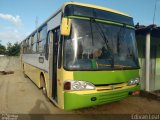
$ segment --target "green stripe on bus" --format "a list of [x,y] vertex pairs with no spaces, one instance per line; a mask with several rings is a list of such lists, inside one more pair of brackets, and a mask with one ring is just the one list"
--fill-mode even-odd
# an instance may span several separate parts
[[68,18],[73,19],[79,19],[86,20],[90,20],[90,18],[77,16],[68,16]]
[[[99,22],[111,24],[122,26],[124,26],[124,24],[116,22],[106,20],[96,19],[94,19],[98,22]],[[134,26],[128,25],[126,25],[126,27],[134,29]]]
[[123,26],[123,24],[116,22],[106,20],[94,19],[98,22],[102,22],[105,23],[118,25]]
[[[124,24],[117,22],[115,22],[107,20],[95,19],[97,22],[105,23],[110,24],[122,26],[124,26]],[[85,20],[89,20],[91,19],[87,17],[75,16],[67,16],[68,18],[73,19],[80,19]],[[126,25],[127,28],[130,28],[135,29],[135,27],[130,25]]]

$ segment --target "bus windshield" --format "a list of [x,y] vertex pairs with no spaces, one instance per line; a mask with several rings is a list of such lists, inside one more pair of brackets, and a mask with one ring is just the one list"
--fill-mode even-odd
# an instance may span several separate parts
[[100,70],[127,69],[131,69],[139,67],[135,40],[135,34],[134,29],[128,28],[124,26],[120,26],[114,25],[98,22],[86,20],[76,19],[72,19],[71,22],[71,35],[67,37],[65,37],[64,44],[64,66],[66,69],[73,70]]

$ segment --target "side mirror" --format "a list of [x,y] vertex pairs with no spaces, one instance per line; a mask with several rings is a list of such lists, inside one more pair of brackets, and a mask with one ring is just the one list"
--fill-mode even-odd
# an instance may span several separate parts
[[61,35],[68,36],[70,35],[71,23],[70,19],[68,18],[62,18],[61,29]]

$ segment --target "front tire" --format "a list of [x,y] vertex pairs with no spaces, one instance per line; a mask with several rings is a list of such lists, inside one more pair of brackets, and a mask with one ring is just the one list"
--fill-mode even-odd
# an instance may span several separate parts
[[28,78],[28,76],[24,73],[26,72],[23,72],[23,76],[26,78]]
[[40,78],[41,82],[42,92],[45,97],[47,97],[47,91],[45,81],[45,79],[43,75],[41,75]]
[[22,71],[25,78],[27,78],[29,77],[25,74],[24,65],[23,63],[23,70]]

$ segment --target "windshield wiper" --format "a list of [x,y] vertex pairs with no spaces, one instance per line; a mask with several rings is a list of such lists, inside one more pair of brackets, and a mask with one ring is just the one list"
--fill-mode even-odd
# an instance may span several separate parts
[[[121,41],[124,41],[124,39],[126,28],[125,30],[126,24],[123,24],[123,26],[121,26],[119,32],[117,34],[117,49],[118,55],[120,53],[120,49]],[[131,51],[127,43],[126,43],[129,55],[129,56],[133,56],[133,52],[132,54]],[[121,34],[123,34],[123,36],[121,40],[120,39]],[[123,33],[122,31],[123,28]]]
[[112,51],[110,47],[109,48],[108,39],[106,37],[104,32],[100,25],[96,22],[95,18],[90,18],[93,20],[90,22],[94,22],[96,25],[97,30],[101,36],[104,41],[106,46],[108,49],[111,54],[112,52],[111,56],[112,55],[111,59],[112,61],[111,66],[114,67],[114,56]]
[[[96,22],[95,18],[90,18],[93,20],[91,21],[95,23],[97,28],[98,28],[98,31],[103,39],[108,49],[111,50],[108,44],[108,39],[107,39],[103,30],[100,25]],[[99,32],[99,30],[100,30],[100,31]]]
[[92,45],[94,46],[93,33],[92,20],[91,18],[90,20],[90,26],[92,39]]

